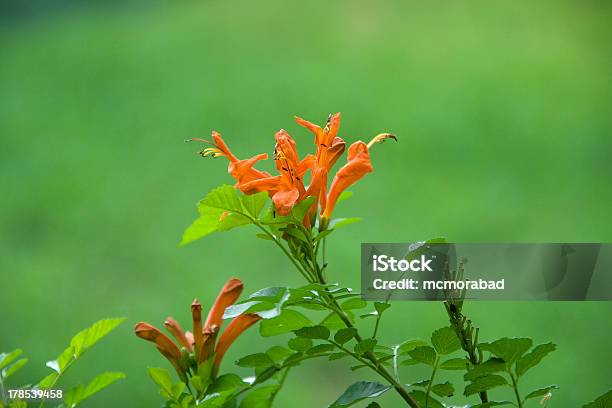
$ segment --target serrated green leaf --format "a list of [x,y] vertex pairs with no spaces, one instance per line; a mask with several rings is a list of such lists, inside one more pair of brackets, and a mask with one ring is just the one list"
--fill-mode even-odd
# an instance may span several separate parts
[[490,359],[480,364],[475,366],[471,369],[463,376],[466,381],[472,381],[479,377],[486,376],[486,375],[506,370],[506,364],[503,359],[497,358],[490,358]]
[[9,365],[5,368],[2,371],[2,377],[5,379],[9,378],[9,377],[20,369],[27,364],[28,360],[27,358],[22,358]]
[[265,353],[257,353],[248,355],[241,358],[236,361],[235,364],[241,367],[268,367],[274,365],[274,361]]
[[612,406],[612,389],[610,389],[604,394],[600,396],[594,401],[590,403],[584,405],[582,408],[608,408]]
[[398,354],[401,355],[406,354],[410,351],[411,351],[420,346],[427,346],[427,343],[424,341],[416,339],[412,339],[414,340],[407,340],[398,345]]
[[312,326],[312,322],[305,316],[301,313],[290,309],[286,309],[282,311],[280,315],[271,319],[262,320],[259,326],[260,334],[263,337],[269,337],[287,333],[300,329],[306,326]]
[[352,339],[357,333],[357,329],[350,327],[352,328],[344,328],[339,330],[334,336],[334,340],[338,343],[342,345],[346,343]]
[[311,348],[313,343],[311,339],[307,338],[303,338],[297,337],[298,338],[293,338],[288,341],[288,344],[289,348],[295,351],[301,352],[305,352],[307,350]]
[[68,391],[64,397],[65,402],[67,407],[72,408],[76,407],[82,402],[117,381],[125,378],[125,374],[118,372],[106,372],[97,376],[85,387],[79,384],[78,386]]
[[369,339],[364,339],[356,344],[354,348],[355,353],[359,355],[360,355],[364,354],[373,350],[377,343],[377,339],[367,338]]
[[237,213],[243,212],[243,209],[241,201],[237,191],[233,186],[227,185],[222,185],[212,190],[200,201],[199,205],[217,209],[222,211],[239,212]]
[[451,383],[447,381],[448,382],[433,385],[431,390],[437,395],[441,397],[449,397],[453,395],[455,391],[454,387]]
[[423,363],[433,367],[435,363],[437,355],[435,349],[429,346],[419,346],[408,352],[409,355],[415,360],[421,363]]
[[266,354],[276,363],[280,363],[294,353],[290,350],[286,348],[281,346],[276,345],[271,347],[266,351]]
[[519,359],[516,364],[516,373],[519,377],[526,373],[529,369],[535,366],[540,363],[543,358],[550,353],[556,350],[556,345],[552,343],[547,343],[536,346],[531,352],[526,354]]
[[347,310],[355,310],[364,308],[367,306],[367,302],[358,297],[354,297],[346,301],[341,304],[341,308],[346,311]]
[[440,369],[449,370],[467,370],[467,369],[469,365],[468,361],[464,358],[453,358],[455,359],[450,359],[445,361],[440,364]]
[[208,207],[204,207],[200,209],[201,214],[184,232],[180,244],[182,246],[204,237],[218,230],[220,222],[220,218],[224,211]]
[[280,385],[269,385],[261,387],[249,392],[245,398],[241,402],[239,408],[271,408],[274,397],[280,388]]
[[552,385],[538,389],[535,390],[531,392],[524,398],[525,400],[544,396],[545,395],[549,392],[554,389],[560,388],[556,385]]
[[431,339],[432,344],[437,352],[442,355],[447,355],[460,349],[461,345],[460,341],[455,332],[451,327],[443,327],[433,332]]
[[314,326],[304,327],[298,330],[293,331],[295,332],[296,336],[305,338],[314,339],[321,339],[325,340],[329,338],[330,334],[330,330],[326,327],[321,325]]
[[418,390],[413,390],[408,393],[412,396],[421,407],[436,408],[445,408],[442,404],[430,395],[427,399],[427,395],[424,391]]
[[464,395],[468,396],[497,387],[506,385],[507,383],[506,379],[498,375],[493,374],[485,376],[476,378],[473,382],[466,386],[464,391]]
[[8,353],[0,353],[0,370],[7,366],[9,364],[22,354],[24,352],[20,349],[17,349],[13,351]]
[[172,397],[172,390],[173,382],[171,377],[169,373],[166,369],[154,367],[148,368],[148,373],[151,378],[160,388],[167,396]]
[[348,407],[366,398],[376,398],[383,394],[391,388],[390,386],[386,386],[377,382],[360,381],[354,383],[348,387],[340,397],[333,403],[329,405],[329,408],[333,408]]
[[311,355],[326,353],[333,351],[335,347],[333,345],[329,344],[319,344],[307,350],[306,354]]
[[108,319],[103,319],[96,322],[90,327],[79,332],[71,339],[70,346],[73,347],[75,356],[77,359],[84,353],[92,347],[99,341],[107,335],[126,319],[124,318],[112,318]]
[[522,356],[532,345],[533,341],[529,338],[509,338],[505,337],[497,340],[491,343],[483,343],[479,344],[479,348],[484,351],[488,351],[494,355],[504,360],[509,367]]
[[255,194],[247,195],[242,196],[242,204],[245,211],[253,218],[257,219],[265,206],[268,200],[268,192],[260,192]]

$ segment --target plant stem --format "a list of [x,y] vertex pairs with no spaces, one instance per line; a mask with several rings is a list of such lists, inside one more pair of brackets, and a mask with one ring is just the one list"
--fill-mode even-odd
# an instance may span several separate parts
[[439,362],[439,356],[436,356],[436,359],[428,385],[426,392],[425,404],[425,408],[428,408],[429,400],[429,398],[434,380],[435,375],[437,371]]
[[519,394],[517,379],[511,371],[508,371],[512,380],[513,388],[517,403],[518,408],[522,408],[523,406],[520,396],[520,392]]

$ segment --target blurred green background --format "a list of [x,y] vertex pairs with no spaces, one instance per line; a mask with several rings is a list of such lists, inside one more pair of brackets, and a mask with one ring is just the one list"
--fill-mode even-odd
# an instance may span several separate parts
[[[126,316],[128,321],[83,359],[68,380],[87,379],[102,370],[124,370],[129,378],[90,400],[89,407],[158,406],[162,402],[146,373],[146,366],[168,366],[153,348],[132,336],[132,325],[141,319],[160,325],[168,314],[188,325],[190,303],[196,295],[207,306],[230,275],[244,279],[247,293],[265,286],[301,284],[300,278],[276,249],[246,229],[216,235],[182,248],[176,246],[184,229],[196,216],[195,203],[217,184],[231,183],[224,160],[205,160],[196,155],[200,146],[182,143],[188,137],[207,137],[212,129],[219,130],[240,158],[273,150],[273,132],[284,127],[299,140],[302,153],[313,146],[311,136],[291,120],[294,113],[322,124],[328,112],[343,111],[341,136],[351,142],[386,130],[398,134],[400,143],[378,146],[373,153],[374,172],[353,188],[354,197],[337,207],[338,216],[361,216],[365,220],[338,232],[329,243],[330,277],[357,288],[360,242],[408,242],[442,235],[459,242],[612,242],[612,24],[612,4],[589,1],[499,2],[235,1],[181,1],[83,6],[70,1],[49,9],[34,1],[28,10],[6,2],[0,20],[0,167],[2,176],[0,208],[0,351],[23,347],[31,362],[15,380],[27,381],[47,374],[44,362],[56,357],[76,331],[105,316]],[[554,341],[560,348],[524,379],[533,388],[555,383],[560,385],[549,406],[575,408],[604,392],[612,380],[611,303],[470,303],[465,310],[481,328],[482,341],[504,336],[532,336],[536,342]],[[278,399],[278,407],[323,407],[355,379],[376,379],[370,372],[350,372],[348,360],[335,363],[312,362],[291,373]],[[390,344],[410,338],[424,338],[447,321],[441,303],[396,303],[385,318],[383,339]],[[260,339],[255,329],[239,339],[224,362],[224,369],[245,373],[231,364],[236,357],[265,349],[273,341]],[[404,383],[422,379],[418,370],[404,369]],[[381,400],[384,407],[401,406],[398,398],[390,393]]]

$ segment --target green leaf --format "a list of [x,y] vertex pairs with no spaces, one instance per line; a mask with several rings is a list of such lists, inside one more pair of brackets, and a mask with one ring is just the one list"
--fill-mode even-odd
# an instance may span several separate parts
[[306,354],[311,355],[326,353],[333,351],[335,347],[333,345],[329,344],[319,344],[309,349],[306,353]]
[[416,401],[421,407],[436,408],[445,408],[442,404],[430,395],[427,399],[427,395],[424,391],[418,390],[413,390],[409,393]]
[[356,344],[354,348],[355,353],[359,355],[360,355],[364,354],[373,350],[377,343],[377,339],[367,338],[369,339],[364,339]]
[[479,344],[479,348],[484,351],[488,351],[494,355],[504,360],[509,367],[523,355],[532,345],[533,341],[529,338],[509,338],[505,337],[497,340],[491,343],[483,343]]
[[590,403],[584,405],[582,408],[609,408],[612,404],[612,389],[611,389],[604,394],[600,396],[594,401]]
[[500,386],[507,385],[506,379],[498,375],[493,374],[477,378],[471,383],[465,387],[464,394],[466,396],[468,396]]
[[368,404],[366,408],[381,408],[381,406],[376,402],[370,402],[372,403]]
[[291,214],[295,221],[301,224],[307,212],[308,211],[317,198],[313,196],[309,196],[293,207]]
[[[346,327],[345,323],[336,313],[332,312],[326,316],[319,324],[324,326],[331,330],[338,330]],[[346,314],[351,322],[353,320],[353,315],[351,311],[347,311]]]
[[239,408],[270,408],[272,404],[275,394],[279,391],[280,387],[279,385],[270,385],[261,387],[249,392],[245,398],[241,402]]
[[224,211],[237,212],[243,212],[243,208],[237,191],[232,185],[223,185],[214,189],[210,192],[200,201],[200,205]]
[[13,351],[8,353],[0,353],[0,370],[7,366],[9,364],[23,353],[22,349],[17,349]]
[[488,408],[497,406],[510,405],[514,405],[512,402],[508,401],[499,401],[501,402],[494,401],[490,401],[485,403],[474,405],[470,408]]
[[350,218],[344,218],[332,219],[329,224],[328,229],[338,229],[350,224],[358,222],[362,221],[360,220],[362,219],[357,217],[354,217]]
[[58,375],[58,373],[56,372],[52,372],[41,380],[38,384],[38,388],[43,390],[48,389],[54,384],[57,379]]
[[431,390],[437,395],[441,397],[449,397],[453,395],[454,395],[454,388],[453,386],[450,382],[446,381],[448,382],[433,385]]
[[453,353],[461,348],[461,344],[454,330],[450,327],[443,327],[433,332],[431,339],[432,344],[437,352],[442,355],[447,355]]
[[253,218],[257,219],[265,206],[267,202],[268,198],[268,192],[259,192],[259,193],[248,195],[244,195],[242,198],[242,203],[243,207],[249,215]]
[[312,340],[308,338],[304,338],[296,337],[298,338],[293,338],[289,340],[288,344],[289,348],[295,351],[302,352],[304,352],[312,347]]
[[415,360],[421,363],[423,363],[433,367],[435,363],[437,355],[435,350],[429,346],[419,346],[408,352],[409,355]]
[[338,198],[336,202],[336,204],[346,200],[352,197],[353,196],[353,192],[349,191],[343,191]]
[[556,385],[551,385],[546,387],[535,390],[531,392],[524,398],[525,400],[544,396],[552,390],[560,388]]
[[256,353],[249,355],[245,356],[236,361],[235,364],[241,367],[268,367],[274,365],[274,361],[265,353]]
[[467,370],[467,369],[469,365],[468,361],[464,358],[453,358],[455,359],[450,359],[445,361],[440,364],[440,369],[449,370]]
[[204,212],[184,231],[180,244],[182,246],[204,237],[218,230],[220,222],[220,218],[224,211],[204,206],[199,209]]
[[516,366],[516,370],[517,376],[521,376],[531,368],[535,366],[540,363],[543,358],[550,353],[556,350],[556,345],[552,343],[547,343],[536,346],[531,352],[526,354],[517,361]]
[[172,387],[173,383],[172,379],[168,371],[162,368],[150,367],[148,369],[148,373],[151,378],[160,388],[160,392],[163,392],[167,397],[171,397],[173,393]]
[[118,372],[106,372],[97,376],[85,387],[79,385],[71,389],[65,394],[64,399],[67,407],[71,408],[75,407],[85,400],[117,381],[125,378],[125,374]]
[[84,353],[92,347],[125,320],[125,318],[113,318],[109,319],[103,319],[96,322],[90,327],[76,334],[71,340],[70,345],[73,349],[74,354],[77,359]]
[[347,407],[367,398],[376,398],[388,391],[392,387],[383,385],[377,382],[360,381],[354,383],[348,387],[340,397],[333,403],[329,405],[329,408]]
[[427,343],[424,341],[416,339],[412,340],[408,340],[398,345],[398,353],[399,355],[406,354],[411,351],[420,346],[427,346]]
[[423,380],[407,385],[410,387],[421,387],[426,388],[430,382],[429,380]]
[[374,302],[374,306],[376,311],[378,314],[378,315],[382,315],[385,311],[391,307],[391,304],[386,302]]
[[270,337],[294,331],[306,326],[311,326],[312,322],[305,316],[301,313],[290,309],[283,310],[279,316],[266,320],[262,320],[259,326],[260,334],[263,337]]
[[495,358],[490,358],[490,359],[480,364],[475,366],[471,369],[463,376],[466,381],[471,381],[484,376],[494,373],[506,370],[506,364],[503,359]]
[[352,328],[344,328],[339,330],[334,336],[334,340],[338,343],[342,345],[346,343],[352,339],[357,333],[357,329],[350,327]]
[[367,302],[363,300],[358,297],[354,297],[346,301],[341,304],[341,308],[346,311],[347,310],[355,310],[364,308],[367,306]]
[[330,330],[326,327],[321,325],[316,325],[318,326],[304,327],[293,332],[299,337],[307,338],[312,339],[321,339],[325,340],[329,338],[330,334]]
[[2,370],[2,375],[3,379],[6,379],[23,367],[23,366],[27,364],[28,360],[27,358],[22,358]]
[[293,354],[292,351],[284,347],[276,345],[269,348],[266,352],[267,355],[276,363],[280,363],[291,355]]

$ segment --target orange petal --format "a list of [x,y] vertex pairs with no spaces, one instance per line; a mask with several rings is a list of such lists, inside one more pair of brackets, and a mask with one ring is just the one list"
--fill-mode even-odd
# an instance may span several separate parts
[[197,360],[198,364],[202,362],[207,360],[213,353],[217,335],[219,328],[217,325],[212,327],[205,327],[203,331],[203,340],[201,348],[196,355],[198,355]]
[[367,146],[364,142],[358,141],[351,145],[348,152],[348,161],[336,174],[332,182],[327,198],[327,202],[322,214],[322,218],[329,219],[332,213],[339,195],[347,188],[373,170],[370,159],[369,152]]
[[214,366],[215,372],[217,372],[225,353],[238,336],[262,318],[254,314],[243,314],[233,319],[232,321],[224,331],[219,340],[216,350]]
[[235,303],[239,297],[243,289],[243,282],[236,278],[231,278],[224,286],[217,297],[208,315],[204,326],[207,328],[211,328],[214,326],[221,327],[223,321],[222,318],[226,308]]
[[155,343],[158,349],[176,368],[179,367],[180,351],[176,345],[167,336],[154,326],[144,322],[138,322],[134,328],[136,336],[148,341]]
[[189,350],[192,348],[191,344],[186,337],[184,332],[180,325],[176,320],[169,316],[164,323],[164,325],[166,328],[173,336],[178,342],[181,345]]
[[212,138],[214,142],[214,145],[226,156],[227,156],[230,161],[237,161],[237,157],[233,155],[229,148],[221,137],[221,136],[218,132],[214,131],[212,133]]
[[253,168],[253,165],[260,160],[266,160],[269,156],[265,153],[264,153],[248,159],[242,160],[237,160],[229,163],[228,168],[229,174],[237,181],[239,185],[258,179],[267,177],[271,174]]
[[202,335],[202,307],[198,300],[195,298],[191,306],[192,318],[193,323],[194,345],[194,349],[198,352],[202,345],[203,340]]
[[320,140],[323,134],[323,129],[319,126],[312,123],[304,119],[294,116],[295,119],[298,124],[306,128],[310,131],[315,135],[315,144],[319,145],[320,144]]
[[279,214],[284,216],[289,214],[296,203],[300,195],[298,188],[293,188],[293,189],[277,191],[272,197],[276,210]]
[[251,181],[247,183],[240,185],[239,188],[243,193],[247,194],[251,194],[264,191],[268,192],[273,193],[279,189],[279,185],[281,181],[281,176],[274,176],[261,179]]

